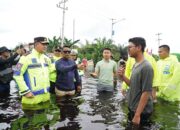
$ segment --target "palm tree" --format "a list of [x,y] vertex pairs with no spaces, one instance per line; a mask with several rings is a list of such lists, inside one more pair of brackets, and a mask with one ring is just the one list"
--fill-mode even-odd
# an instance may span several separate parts
[[118,49],[120,56],[120,58],[124,60],[127,60],[128,56],[128,50],[127,46],[125,46],[120,44],[118,45]]
[[[49,45],[48,46],[48,52],[51,52],[54,47],[61,46],[61,42],[62,38],[60,37],[57,38],[55,35],[52,39],[48,38]],[[70,47],[77,48],[79,47],[75,46],[75,44],[77,44],[80,40],[71,41],[73,40],[71,39],[67,39],[65,36],[64,41],[64,45],[66,45]]]
[[48,50],[47,48],[48,52],[51,52],[52,51],[54,47],[60,46],[60,42],[58,41],[60,41],[60,37],[58,38],[57,39],[55,35],[52,40],[51,38],[50,40],[48,37],[49,46],[48,44]]
[[73,40],[71,39],[67,39],[65,36],[64,41],[64,45],[66,45],[70,47],[74,47],[74,45],[78,43],[80,40],[71,41]]
[[107,39],[104,37],[105,38],[100,39],[102,38],[94,39],[93,47],[94,45],[94,52],[92,58],[93,56],[94,63],[96,63],[102,59],[102,50],[105,48],[111,48],[112,52],[117,49],[116,45],[114,45],[111,39]]
[[120,56],[120,54],[117,46],[114,44],[113,43],[111,39],[106,39],[105,37],[103,38],[99,38],[93,39],[95,40],[91,43],[88,41],[86,41],[86,44],[80,47],[82,48],[79,48],[80,56],[82,58],[84,57],[88,59],[93,59],[93,60],[95,64],[102,59],[102,50],[105,48],[109,48],[111,49],[113,54],[114,60],[118,61]]

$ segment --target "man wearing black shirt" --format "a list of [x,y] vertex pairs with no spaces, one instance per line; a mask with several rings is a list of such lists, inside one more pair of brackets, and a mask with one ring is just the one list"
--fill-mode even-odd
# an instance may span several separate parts
[[11,56],[10,50],[9,50],[4,46],[2,47],[0,47],[0,96],[9,95],[10,91],[10,81],[11,81],[13,77],[13,73],[12,66],[16,64],[17,64],[18,61],[17,58],[20,54],[21,56],[21,49],[17,49],[17,50],[14,55]]

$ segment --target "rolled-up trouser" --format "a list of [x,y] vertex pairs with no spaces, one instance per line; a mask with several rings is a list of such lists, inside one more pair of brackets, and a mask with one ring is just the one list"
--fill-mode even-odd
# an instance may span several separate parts
[[105,91],[109,92],[113,92],[114,90],[114,86],[110,85],[102,84],[103,83],[98,83],[97,86],[97,91],[100,92]]
[[65,95],[71,96],[75,95],[75,90],[70,91],[66,91],[58,90],[56,87],[55,90],[56,95],[62,97],[63,96],[67,96]]

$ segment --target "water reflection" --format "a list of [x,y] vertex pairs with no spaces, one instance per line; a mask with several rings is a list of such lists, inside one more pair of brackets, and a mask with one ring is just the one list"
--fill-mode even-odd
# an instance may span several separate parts
[[36,105],[31,105],[23,104],[22,107],[24,114],[23,116],[16,120],[12,122],[11,127],[12,130],[22,129],[25,130],[38,129],[42,129],[49,130],[49,118],[48,120],[47,115],[48,113],[47,108],[49,108],[50,104],[50,102],[43,102],[45,103],[41,103]]
[[[21,105],[19,97],[15,85],[12,86],[10,96],[6,97],[0,98],[0,129],[10,129],[15,130],[19,129],[30,130],[38,130],[42,129],[49,130],[107,130],[124,130],[126,125],[127,115],[127,103],[123,99],[120,93],[120,88],[116,88],[119,89],[113,93],[97,93],[96,84],[97,80],[85,77],[83,79],[83,87],[82,91],[81,96],[77,97],[69,98],[60,101],[56,101],[55,95],[51,95],[51,101],[37,106]],[[180,130],[180,114],[179,103],[171,103],[160,100],[154,107],[154,112],[152,116],[152,126],[147,129],[154,130]]]
[[78,105],[80,104],[80,100],[78,99],[74,99],[70,97],[64,97],[66,98],[58,99],[56,100],[60,111],[60,118],[59,120],[60,122],[57,128],[57,130],[79,130],[81,128],[79,123],[78,120],[76,120],[77,115],[78,117],[79,111]]
[[104,120],[97,120],[93,121],[94,123],[99,122],[107,124],[109,124],[113,123],[113,122],[116,118],[114,117],[118,114],[114,112],[118,110],[119,109],[115,106],[113,98],[114,96],[114,94],[110,92],[102,92],[98,94],[96,98],[96,100],[90,102],[90,106],[91,106],[93,110],[93,114],[95,115],[100,114]]
[[180,103],[178,102],[173,103],[167,102],[161,99],[158,99],[158,103],[154,105],[154,112],[152,118],[153,122],[157,125],[155,125],[157,130],[157,128],[167,130],[165,129],[170,130],[179,130],[180,128]]

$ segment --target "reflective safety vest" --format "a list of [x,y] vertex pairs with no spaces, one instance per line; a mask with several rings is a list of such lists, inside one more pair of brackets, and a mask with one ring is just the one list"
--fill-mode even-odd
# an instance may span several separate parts
[[56,80],[57,75],[55,66],[55,62],[60,59],[61,59],[61,57],[53,56],[51,59],[50,57],[51,61],[50,74],[50,81],[55,82]]
[[[157,76],[158,78],[157,68],[157,64],[155,60],[152,56],[145,52],[144,51],[144,56],[146,60],[150,63],[152,67],[154,72],[153,83],[153,87],[157,87],[158,85]],[[125,76],[129,78],[130,79],[132,71],[132,69],[135,63],[135,59],[130,57],[129,57],[126,63]],[[128,86],[123,82],[122,89],[124,90],[126,90],[130,87]]]
[[[27,55],[26,57],[22,57],[16,66],[14,72],[14,78],[18,85],[19,89],[20,95],[22,95],[22,103],[27,104],[36,104],[42,102],[44,102],[50,99],[49,90],[50,86],[49,77],[50,67],[51,63],[49,58],[46,55],[38,53],[35,49],[34,49],[31,54]],[[24,96],[23,95],[27,94],[27,93],[31,92],[34,94],[34,98],[28,98]]]
[[177,59],[173,56],[170,56],[164,59],[160,59],[157,63],[158,67],[158,75],[159,73],[158,79],[159,89],[157,95],[159,97],[163,98],[164,100],[171,101],[180,101],[180,64]]

